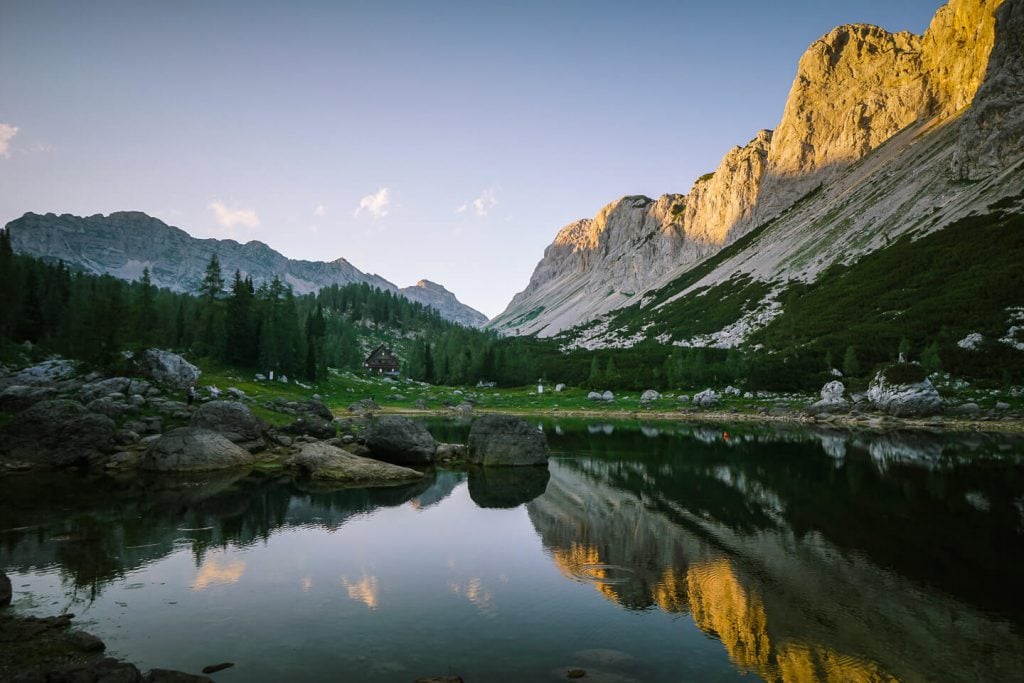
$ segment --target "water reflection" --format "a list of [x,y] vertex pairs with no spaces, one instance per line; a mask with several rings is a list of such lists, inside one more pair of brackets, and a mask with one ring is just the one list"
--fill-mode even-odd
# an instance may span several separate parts
[[555,462],[546,494],[527,505],[529,515],[557,567],[570,579],[589,582],[606,598],[629,609],[688,613],[703,631],[721,640],[735,666],[771,681],[822,680],[1008,680],[1024,669],[1020,567],[1024,566],[1024,546],[1016,503],[1024,490],[1018,455],[1019,439],[974,435],[961,442],[929,433],[857,434],[837,432],[745,433],[708,427],[694,429],[689,439],[639,432],[631,440],[622,428],[598,441],[590,432],[575,431],[556,446],[563,451],[587,451],[593,457]]
[[[82,600],[99,600],[109,585],[146,580],[146,570],[167,558],[181,557],[189,591],[206,608],[224,601],[276,597],[281,630],[266,632],[300,653],[310,637],[333,643],[346,622],[362,647],[439,650],[426,639],[444,632],[488,646],[527,639],[535,652],[554,650],[594,616],[625,615],[634,641],[574,644],[573,649],[610,646],[639,652],[664,614],[681,654],[692,651],[679,620],[715,648],[724,666],[771,681],[1011,680],[1024,668],[1024,587],[1018,578],[1024,559],[1024,447],[1014,437],[973,433],[956,438],[931,432],[861,432],[710,425],[603,423],[596,425],[563,421],[543,425],[556,456],[548,468],[442,470],[405,487],[321,491],[273,474],[225,475],[204,479],[6,478],[0,504],[0,565],[23,574],[56,567],[72,593]],[[652,667],[645,680],[663,680],[678,662],[654,662],[651,650],[636,659]],[[298,628],[295,621],[323,608],[317,628]],[[447,425],[443,440],[461,441],[466,426]],[[585,595],[585,608],[564,596]],[[419,608],[412,626],[400,618]],[[295,606],[301,595],[309,595],[303,611]],[[536,624],[561,619],[550,631]],[[424,626],[448,613],[451,621]]]

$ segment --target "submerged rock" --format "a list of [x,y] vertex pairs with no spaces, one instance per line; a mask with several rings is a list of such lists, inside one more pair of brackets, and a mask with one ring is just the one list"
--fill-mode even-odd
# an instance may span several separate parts
[[515,466],[546,465],[549,451],[545,435],[521,418],[507,415],[486,415],[474,420],[468,438],[469,462],[489,466]]
[[335,446],[320,442],[304,444],[300,451],[289,458],[286,462],[286,466],[299,469],[314,479],[343,483],[364,484],[377,484],[402,483],[422,478],[423,474],[415,470],[356,455]]
[[181,427],[167,432],[152,443],[139,465],[143,469],[170,472],[199,472],[247,466],[253,463],[253,456],[246,450],[237,445],[220,433],[208,429],[193,427]]
[[398,464],[429,464],[433,459],[438,443],[423,425],[401,416],[384,416],[373,420],[365,436],[365,443],[375,457],[386,462]]

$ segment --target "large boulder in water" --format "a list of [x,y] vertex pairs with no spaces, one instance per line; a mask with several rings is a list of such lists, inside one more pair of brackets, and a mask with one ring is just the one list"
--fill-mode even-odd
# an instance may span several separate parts
[[867,397],[875,407],[897,417],[915,417],[931,415],[940,412],[942,408],[941,396],[928,378],[926,372],[917,364],[906,363],[891,366],[878,372],[869,385]]
[[206,429],[193,427],[181,427],[165,433],[151,445],[140,464],[142,469],[170,472],[180,472],[184,473],[209,471],[247,466],[253,462],[253,456],[246,450],[237,445],[218,432]]
[[387,485],[410,482],[424,477],[422,473],[412,469],[355,455],[335,446],[319,442],[304,444],[300,451],[292,456],[286,461],[285,465],[303,471],[313,479],[347,484],[370,485]]
[[200,374],[199,369],[179,355],[168,351],[153,348],[144,351],[138,361],[139,372],[148,378],[168,388],[184,389],[198,381]]
[[373,420],[365,435],[365,443],[375,458],[391,463],[400,464],[427,464],[433,461],[438,443],[423,425],[401,416],[383,416]]
[[254,452],[267,447],[263,435],[269,426],[255,416],[247,406],[238,401],[214,400],[200,405],[190,420],[190,426],[218,432],[234,443]]
[[545,435],[521,418],[507,415],[484,415],[473,422],[468,439],[469,452],[468,459],[470,463],[488,466],[515,466],[546,465],[549,451]]
[[115,424],[109,417],[91,412],[79,402],[65,399],[43,400],[18,414],[0,431],[0,452],[12,459],[56,467],[98,462],[114,451]]

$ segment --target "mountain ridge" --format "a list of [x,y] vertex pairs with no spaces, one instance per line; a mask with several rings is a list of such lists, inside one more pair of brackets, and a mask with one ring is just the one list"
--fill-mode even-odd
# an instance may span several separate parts
[[[1021,144],[1020,72],[1020,0],[953,0],[938,10],[924,35],[892,33],[866,23],[839,26],[812,43],[799,61],[781,121],[773,131],[762,130],[748,144],[728,150],[715,172],[697,179],[688,194],[669,194],[657,199],[626,197],[606,205],[595,217],[563,227],[538,264],[528,284],[488,326],[504,334],[550,337],[603,319],[612,312],[650,299],[644,295],[677,279],[746,234],[777,219],[776,235],[788,231],[789,245],[778,239],[769,245],[780,258],[759,259],[749,251],[747,267],[733,268],[761,280],[811,279],[836,259],[852,259],[913,229],[937,229],[1008,194],[1019,171]],[[816,229],[831,236],[831,244],[793,225],[811,209]],[[871,181],[870,173],[904,178],[912,193]],[[587,225],[587,241],[559,242],[564,232],[573,225]],[[872,219],[866,222],[846,209],[869,191],[874,201],[858,201]],[[923,165],[915,174],[899,162],[903,154],[915,155]],[[979,189],[956,184],[953,175],[983,184]],[[725,272],[708,276],[714,283],[728,280]],[[968,144],[958,133],[966,130],[978,144]],[[821,190],[797,212],[792,209],[817,190]],[[931,138],[942,144],[918,144]],[[989,181],[1002,170],[1002,180]],[[916,153],[927,147],[930,157]]]
[[38,214],[30,212],[6,224],[14,251],[50,260],[62,260],[70,267],[97,274],[108,274],[126,280],[138,279],[146,267],[155,285],[177,291],[196,291],[211,256],[216,253],[226,276],[238,269],[245,276],[252,276],[257,284],[278,277],[300,294],[314,292],[325,286],[364,283],[396,294],[434,309],[447,319],[471,327],[479,327],[487,321],[486,315],[462,303],[443,286],[426,280],[405,288],[400,288],[377,274],[362,272],[343,257],[327,262],[287,258],[263,242],[254,240],[244,243],[231,239],[197,238],[180,228],[139,211],[121,211],[82,217],[66,214]]

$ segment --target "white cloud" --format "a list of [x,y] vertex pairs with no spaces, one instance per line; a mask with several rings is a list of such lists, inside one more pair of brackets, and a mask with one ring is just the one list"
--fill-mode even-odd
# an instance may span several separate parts
[[260,220],[256,212],[251,209],[230,208],[220,201],[214,201],[208,206],[214,213],[219,224],[230,230],[237,226],[253,229],[260,226]]
[[481,195],[469,202],[463,204],[457,207],[454,212],[458,214],[466,213],[472,207],[476,215],[480,217],[487,216],[491,209],[493,209],[498,203],[496,196],[496,190],[493,186],[484,190]]
[[367,211],[374,219],[378,219],[388,215],[390,202],[390,189],[386,187],[379,189],[376,193],[364,196],[360,201],[359,205],[353,215],[357,218],[363,210]]
[[4,123],[0,123],[0,156],[7,158],[10,156],[9,147],[11,139],[16,135],[19,129],[18,127]]
[[318,203],[316,207],[315,207],[312,214],[318,217],[321,217],[325,216],[327,212],[326,207],[322,203]]

